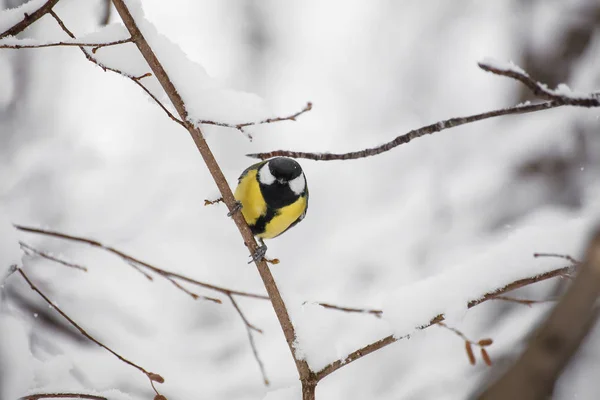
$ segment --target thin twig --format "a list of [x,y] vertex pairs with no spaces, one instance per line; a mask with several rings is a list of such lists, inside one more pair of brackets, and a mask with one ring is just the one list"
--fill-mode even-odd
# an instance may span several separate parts
[[559,258],[564,259],[571,262],[575,265],[578,265],[582,263],[571,256],[566,254],[550,253],[534,253],[534,257],[537,258],[547,257],[548,258]]
[[25,14],[23,20],[13,26],[0,34],[0,39],[9,36],[14,36],[23,31],[28,27],[46,14],[50,12],[54,6],[58,3],[59,0],[49,0],[42,5],[39,9],[34,12],[29,14]]
[[[332,309],[345,312],[351,313],[370,314],[380,319],[383,312],[384,311],[375,309],[365,309],[339,306],[327,303],[317,302],[319,303],[315,303],[320,306],[328,309]],[[307,304],[308,302],[303,303]]]
[[482,120],[505,115],[521,114],[544,110],[563,106],[596,107],[600,106],[600,100],[596,94],[578,97],[561,94],[555,91],[548,90],[545,85],[533,80],[524,72],[520,72],[514,69],[504,69],[496,68],[484,63],[478,63],[479,67],[495,74],[512,78],[520,81],[541,98],[551,100],[544,103],[520,105],[465,117],[453,118],[410,131],[383,145],[358,151],[345,153],[319,153],[279,150],[263,153],[247,154],[247,156],[264,160],[272,157],[281,156],[310,159],[317,161],[346,160],[363,158],[377,155],[409,142],[420,137],[454,127]]
[[312,109],[312,103],[308,101],[303,109],[295,113],[288,116],[271,118],[255,122],[249,122],[237,124],[231,124],[222,122],[218,122],[210,120],[200,120],[196,121],[196,124],[201,124],[212,125],[236,129],[248,136],[251,140],[252,137],[244,128],[251,126],[274,123],[284,121],[296,121],[296,118],[309,111]]
[[19,400],[30,400],[51,399],[49,398],[55,399],[59,398],[72,399],[77,399],[100,400],[108,400],[106,397],[88,394],[78,393],[41,393],[39,394],[35,394],[29,395],[19,398]]
[[493,340],[489,338],[482,339],[478,341],[474,341],[470,339],[461,331],[456,328],[448,326],[445,322],[438,322],[437,325],[448,330],[452,332],[464,340],[466,352],[471,365],[476,365],[476,359],[473,350],[473,346],[479,347],[482,358],[487,366],[491,366],[492,364],[491,360],[487,351],[485,348],[493,344]]
[[31,246],[21,241],[19,241],[20,246],[23,251],[27,254],[34,254],[46,259],[53,261],[68,267],[80,270],[87,272],[89,270],[84,266],[63,260],[47,253],[34,248]]
[[[489,292],[479,299],[470,301],[467,305],[469,309],[490,300],[494,299],[500,295],[522,287],[556,277],[564,276],[573,272],[573,266],[556,269],[534,277],[526,278],[515,281],[493,292]],[[319,381],[344,366],[386,346],[408,337],[409,335],[402,336],[397,338],[391,335],[363,347],[351,353],[342,360],[335,361],[322,369],[315,374]],[[425,329],[444,320],[444,315],[436,315],[428,324],[418,329]]]
[[256,360],[262,375],[264,384],[267,386],[270,384],[269,380],[266,374],[265,368],[263,363],[259,356],[252,332],[253,331],[260,332],[262,335],[263,331],[252,324],[246,318],[238,304],[232,295],[228,295],[229,298],[233,306],[241,318],[245,325],[245,326],[250,344],[255,360]]
[[393,140],[380,146],[347,153],[325,153],[303,152],[283,150],[278,150],[267,152],[247,154],[248,157],[257,158],[262,160],[274,157],[281,156],[296,158],[301,158],[319,161],[348,160],[363,158],[377,155],[388,151],[401,145],[406,144],[415,139],[461,125],[467,124],[495,117],[507,115],[522,114],[554,108],[564,105],[553,101],[543,102],[543,103],[527,105],[522,105],[486,112],[465,117],[460,117],[444,120],[430,125],[415,129],[397,137]]
[[[121,70],[110,67],[100,62],[95,58],[83,47],[79,47],[85,56],[87,60],[95,64],[104,70],[113,72],[128,78],[141,88],[147,95],[151,97],[154,101],[168,116],[172,120],[182,126],[184,126],[184,123],[173,115],[166,107],[147,87],[140,82],[140,80],[151,75],[150,73],[146,73],[140,76],[133,76]],[[62,20],[54,11],[50,10],[49,13],[57,22],[64,32],[70,37],[75,39],[74,34],[67,28]],[[92,49],[92,54],[98,49],[96,48]],[[131,40],[131,38],[127,40]]]
[[88,339],[109,352],[119,359],[121,361],[133,367],[143,373],[149,380],[157,395],[159,393],[154,386],[153,382],[157,382],[161,383],[165,380],[158,374],[150,372],[122,356],[92,336],[84,329],[63,311],[53,302],[35,285],[32,282],[23,271],[22,269],[18,269],[18,271],[23,278],[28,284],[30,288],[43,298],[44,300],[84,336]]
[[498,296],[493,299],[496,300],[501,300],[515,303],[529,306],[530,307],[535,304],[541,304],[551,302],[555,302],[559,300],[558,298],[548,299],[542,300],[522,299],[513,297],[505,296]]
[[556,91],[548,89],[546,85],[534,80],[524,71],[519,68],[510,67],[506,68],[502,68],[485,62],[481,62],[477,65],[482,69],[497,75],[508,77],[516,80],[522,83],[535,95],[539,98],[558,102],[565,105],[584,107],[596,107],[600,106],[600,101],[597,96],[593,95],[579,96],[572,96],[560,94]]
[[119,257],[128,263],[132,262],[139,266],[147,269],[160,275],[178,279],[212,290],[228,295],[230,294],[238,296],[268,300],[268,296],[264,295],[230,289],[211,284],[193,279],[186,276],[159,268],[125,253],[112,247],[103,244],[97,240],[82,237],[66,234],[60,232],[14,224],[14,227],[18,230],[25,232],[47,236],[76,242],[86,244],[91,246],[108,252]]
[[92,47],[96,49],[127,43],[130,43],[133,39],[129,38],[127,39],[123,39],[111,42],[101,43],[91,43],[69,42],[59,42],[40,44],[4,44],[0,43],[0,49],[33,49],[37,48],[60,47]]

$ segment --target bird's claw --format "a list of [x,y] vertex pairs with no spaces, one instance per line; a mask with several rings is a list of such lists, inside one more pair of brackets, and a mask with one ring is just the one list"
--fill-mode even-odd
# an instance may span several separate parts
[[263,259],[265,255],[267,250],[267,246],[263,243],[262,243],[251,256],[251,260],[247,263],[250,264],[254,262],[259,262]]
[[241,202],[240,201],[236,201],[236,203],[232,210],[229,212],[227,214],[228,217],[232,217],[235,213],[239,212],[242,208],[243,207]]

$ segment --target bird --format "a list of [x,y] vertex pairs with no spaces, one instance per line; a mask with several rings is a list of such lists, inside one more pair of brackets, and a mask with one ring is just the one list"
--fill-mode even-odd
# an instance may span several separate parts
[[241,211],[254,236],[258,238],[260,246],[252,256],[250,262],[261,260],[265,255],[267,248],[262,239],[272,239],[287,231],[305,218],[308,206],[309,193],[305,176],[299,162],[287,157],[275,157],[252,165],[242,172],[238,179],[238,186],[233,194],[239,206],[231,212]]

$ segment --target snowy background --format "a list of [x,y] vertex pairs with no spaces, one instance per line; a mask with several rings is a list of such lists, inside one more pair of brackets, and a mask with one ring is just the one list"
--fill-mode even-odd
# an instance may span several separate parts
[[[204,281],[248,292],[265,293],[255,267],[246,265],[247,252],[223,205],[203,207],[204,199],[218,197],[216,188],[188,133],[172,121],[133,82],[89,64],[76,47],[26,50],[0,50],[0,277],[17,261],[46,294],[93,335],[123,355],[166,379],[159,390],[170,399],[261,399],[267,394],[242,322],[231,305],[194,300],[164,280],[149,281],[118,258],[89,247],[11,230],[9,221],[93,238],[159,266]],[[505,277],[566,265],[556,260],[533,260],[533,252],[560,252],[578,256],[600,211],[599,110],[561,108],[529,115],[504,117],[444,131],[372,158],[342,162],[301,161],[310,187],[310,206],[306,220],[280,238],[269,242],[269,255],[282,261],[272,269],[298,330],[300,346],[312,364],[321,367],[366,344],[420,322],[448,293],[461,295],[474,275],[488,286],[501,286]],[[599,89],[600,7],[596,1],[371,1],[323,2],[319,1],[143,0],[143,9],[149,21],[213,78],[211,85],[260,95],[230,94],[242,103],[215,102],[211,90],[196,92],[198,107],[233,122],[271,110],[274,115],[289,115],[313,101],[314,109],[296,121],[252,128],[253,142],[235,130],[206,126],[204,132],[231,185],[251,162],[244,154],[277,149],[342,152],[378,145],[418,126],[532,100],[518,83],[480,71],[476,62],[487,56],[512,61],[552,87],[562,82],[581,92]],[[472,395],[518,355],[529,333],[551,307],[547,304],[524,306],[495,300],[468,311],[454,308],[449,323],[475,340],[491,336],[493,368],[468,363],[462,340],[448,331],[434,326],[347,366],[318,384],[317,399],[459,399]],[[75,332],[13,273],[0,288],[0,400],[11,400],[27,392],[61,391],[102,392],[110,398],[153,398],[147,378]],[[263,300],[239,299],[248,320],[265,331],[255,339],[273,390],[296,385],[297,373],[271,306]],[[598,392],[600,367],[600,331],[594,330],[562,377],[554,395],[560,399],[588,399]],[[55,10],[78,36],[100,28],[103,1],[61,0]],[[87,274],[34,257],[19,258],[17,239],[89,267]],[[391,319],[345,314],[302,303],[318,301],[357,307],[390,309]],[[518,291],[515,296],[537,299],[555,297],[561,282],[551,281]],[[20,36],[36,38],[61,37],[55,22],[48,15]],[[441,293],[422,280],[451,275]],[[0,0],[3,9],[21,5],[19,0]]]

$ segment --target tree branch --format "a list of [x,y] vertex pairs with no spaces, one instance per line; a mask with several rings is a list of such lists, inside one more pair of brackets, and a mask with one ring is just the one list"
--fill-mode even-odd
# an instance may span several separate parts
[[61,47],[94,47],[93,52],[99,48],[108,47],[131,42],[131,38],[123,39],[111,42],[101,43],[93,43],[71,42],[59,42],[39,44],[4,44],[0,43],[0,49],[33,49],[38,48]]
[[34,291],[43,298],[45,302],[49,304],[54,309],[74,327],[84,336],[88,339],[109,352],[119,359],[121,361],[133,367],[141,372],[148,378],[153,389],[158,396],[160,394],[155,387],[154,382],[163,383],[164,379],[158,374],[150,372],[140,366],[125,358],[92,336],[84,329],[64,312],[53,302],[35,285],[32,282],[23,271],[22,269],[17,269],[19,273],[29,286]]
[[585,261],[578,270],[578,274],[570,287],[547,319],[537,331],[526,350],[515,364],[495,383],[484,392],[480,398],[488,400],[517,398],[522,399],[546,399],[552,397],[555,382],[595,322],[598,315],[596,307],[596,302],[600,294],[600,230],[597,230],[594,236],[590,241],[586,252]]
[[[123,22],[129,31],[135,43],[173,104],[207,166],[230,212],[234,211],[237,203],[224,175],[205,140],[200,129],[188,121],[188,116],[184,102],[137,25],[134,19],[123,0],[113,0],[113,3]],[[296,357],[294,348],[295,332],[285,305],[267,264],[263,259],[255,262],[283,331],[287,343],[296,365],[301,380],[305,380],[311,377],[311,372],[305,360],[300,360]],[[258,246],[250,229],[240,212],[235,212],[232,217],[247,247],[253,255],[256,251]]]
[[[174,116],[158,98],[144,85],[139,81],[144,78],[152,75],[147,73],[137,77],[115,68],[113,68],[101,63],[95,58],[83,47],[79,46],[80,49],[83,53],[87,60],[98,66],[104,70],[113,72],[128,78],[141,88],[147,95],[151,97],[158,106],[168,115],[170,119],[182,126],[183,126],[183,122]],[[49,13],[57,22],[61,28],[67,35],[73,39],[75,39],[74,34],[67,28],[62,20],[54,11],[50,10]],[[100,47],[94,47],[91,52],[94,53]],[[127,41],[132,42],[131,37]]]
[[271,118],[263,120],[256,122],[249,122],[237,124],[230,124],[221,122],[217,122],[210,120],[198,120],[194,122],[197,124],[201,124],[212,125],[230,128],[238,130],[247,136],[252,140],[252,136],[245,130],[246,127],[251,126],[274,123],[288,120],[291,121],[296,121],[296,118],[312,109],[312,103],[308,102],[305,107],[301,110],[291,115],[283,117],[279,117]]
[[0,39],[9,36],[14,36],[21,32],[46,14],[50,12],[54,6],[58,3],[59,0],[49,0],[42,5],[39,9],[34,12],[30,14],[25,14],[23,20],[13,26],[4,32],[0,33]]
[[68,267],[80,270],[87,272],[88,270],[85,266],[81,266],[81,265],[66,261],[45,252],[38,250],[27,244],[19,240],[19,245],[24,252],[29,255],[34,254],[40,257],[50,260]]
[[34,394],[25,396],[20,398],[19,400],[30,400],[51,399],[49,398],[55,399],[59,398],[70,399],[77,399],[100,400],[108,400],[106,397],[94,395],[78,393],[42,393],[40,394]]
[[548,90],[545,85],[531,79],[527,73],[515,67],[510,69],[495,67],[485,63],[478,63],[479,67],[489,72],[518,80],[524,84],[537,95],[550,101],[537,104],[524,104],[465,117],[452,118],[410,131],[383,145],[358,151],[345,153],[317,153],[280,150],[262,153],[247,154],[247,156],[264,160],[272,157],[281,156],[296,158],[303,158],[318,161],[346,160],[363,158],[377,155],[421,137],[447,129],[466,124],[499,116],[529,113],[563,106],[596,107],[600,106],[600,101],[596,93],[584,96],[575,96]]
[[[573,272],[574,266],[564,267],[565,268],[556,269],[540,275],[515,281],[493,292],[487,293],[479,299],[470,301],[467,306],[469,309],[490,300],[492,300],[505,293],[534,283],[557,277],[567,276]],[[317,372],[316,376],[319,381],[344,366],[388,345],[392,344],[399,340],[407,338],[410,335],[395,338],[392,334],[357,350],[351,353],[342,360],[335,361]],[[425,329],[444,320],[444,315],[437,315],[426,325],[418,329]]]

